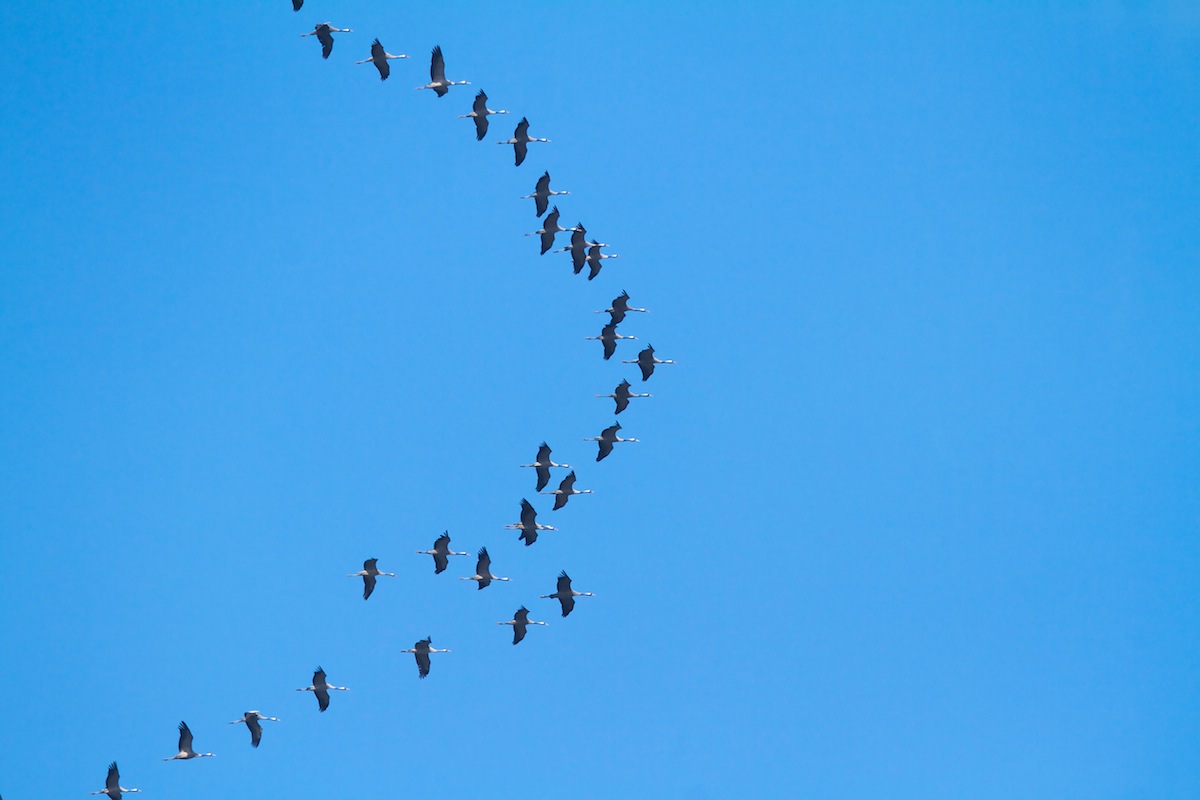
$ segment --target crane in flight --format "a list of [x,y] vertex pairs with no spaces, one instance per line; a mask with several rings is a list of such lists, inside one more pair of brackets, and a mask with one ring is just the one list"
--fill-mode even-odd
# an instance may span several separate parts
[[518,540],[524,540],[527,547],[537,540],[539,531],[546,530],[558,530],[553,526],[543,525],[536,522],[537,512],[527,499],[522,499],[521,506],[520,523],[505,525],[506,529],[523,531]]
[[493,115],[511,113],[507,110],[492,110],[487,107],[488,98],[484,90],[479,90],[474,101],[472,112],[465,115],[461,115],[457,118],[473,118],[477,136],[477,141],[482,141],[488,130],[489,125],[488,116]]
[[556,590],[553,594],[541,596],[542,599],[558,599],[562,609],[562,617],[569,616],[575,605],[575,598],[582,596],[596,596],[590,592],[580,592],[572,589],[570,576],[563,570],[557,580]]
[[347,577],[362,577],[364,585],[363,596],[364,600],[368,599],[374,591],[378,575],[379,576],[397,577],[395,573],[382,572],[377,567],[378,558],[369,558],[364,561],[362,570],[355,573],[347,574]]
[[296,690],[302,692],[313,691],[317,699],[320,712],[324,712],[329,706],[330,701],[329,690],[349,691],[349,687],[335,686],[327,683],[325,671],[319,666],[314,673],[312,685],[308,687],[300,688]]
[[574,488],[576,477],[573,470],[561,481],[558,489],[547,492],[539,492],[543,494],[551,494],[556,495],[555,505],[552,510],[558,510],[565,506],[572,495],[590,493],[594,493],[591,489],[580,490]]
[[570,468],[569,464],[561,464],[553,462],[551,458],[551,449],[545,441],[539,447],[535,462],[529,464],[519,465],[524,468],[535,468],[537,477],[536,491],[540,492],[549,482],[551,468]]
[[139,788],[128,788],[120,786],[120,776],[118,767],[116,761],[110,763],[108,768],[105,788],[101,790],[90,792],[91,795],[95,795],[106,794],[112,800],[121,800],[122,793],[137,793],[143,791]]
[[322,57],[328,59],[332,51],[334,41],[332,35],[333,32],[353,32],[353,29],[341,29],[333,26],[328,22],[324,22],[316,25],[313,31],[299,35],[303,37],[315,35],[322,46]]
[[460,580],[471,580],[477,582],[479,591],[485,588],[493,581],[510,581],[510,577],[502,577],[493,575],[490,571],[491,560],[486,548],[482,546],[478,552],[476,572],[473,576],[461,577]]
[[445,66],[444,59],[440,45],[434,47],[431,53],[431,64],[430,68],[431,82],[423,86],[415,87],[415,90],[429,89],[434,91],[439,98],[446,95],[449,87],[459,85],[469,85],[470,81],[450,81],[445,78]]
[[178,760],[186,760],[204,757],[215,757],[214,753],[199,753],[194,751],[193,746],[193,735],[186,723],[187,722],[181,721],[178,726],[179,733],[178,746],[178,753],[171,757],[162,758],[163,761]]
[[426,554],[432,556],[435,564],[435,574],[439,574],[447,569],[449,556],[469,556],[471,553],[454,551],[449,549],[451,538],[446,530],[445,532],[435,540],[433,549],[427,550],[417,551],[418,554]]
[[373,63],[379,72],[381,81],[387,80],[390,74],[390,69],[389,60],[402,59],[406,59],[410,57],[404,54],[394,55],[387,52],[377,37],[373,43],[371,49],[371,56],[367,59],[354,62],[358,64]]
[[522,606],[514,613],[514,619],[508,621],[498,622],[499,625],[511,625],[513,628],[513,646],[522,641],[526,634],[528,625],[548,625],[548,623],[539,621],[533,621],[528,618],[529,611],[526,607]]
[[415,643],[414,647],[400,652],[414,654],[419,673],[419,678],[423,679],[429,675],[431,664],[429,655],[433,653],[451,653],[450,649],[439,649],[431,647],[431,637],[427,637]]
[[244,712],[243,718],[232,721],[228,724],[235,725],[244,723],[250,731],[252,747],[257,748],[260,744],[263,731],[260,721],[281,721],[277,718],[264,716],[257,709]]

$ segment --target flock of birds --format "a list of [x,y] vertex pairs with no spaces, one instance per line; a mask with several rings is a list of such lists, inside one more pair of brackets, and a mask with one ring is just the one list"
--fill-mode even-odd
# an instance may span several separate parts
[[[588,281],[597,278],[605,259],[621,258],[619,254],[602,252],[609,244],[589,240],[582,222],[571,228],[559,225],[560,213],[557,205],[550,207],[551,198],[571,194],[567,191],[550,189],[550,173],[545,171],[536,183],[533,193],[520,199],[534,199],[536,217],[544,218],[542,227],[526,236],[540,236],[540,252],[570,252],[575,275],[588,267]],[[543,441],[534,462],[520,466],[536,470],[536,493],[554,496],[553,510],[563,509],[573,495],[594,493],[592,489],[576,489],[576,472],[567,464],[553,461],[551,447]],[[630,296],[624,290],[607,308],[594,313],[610,315],[599,336],[586,338],[602,342],[604,361],[614,356],[618,341],[637,337],[618,334],[617,328],[630,312],[645,313],[648,309],[629,306]],[[505,529],[521,531],[518,539],[529,546],[536,542],[541,531],[556,531],[555,527],[537,522],[537,511],[527,498],[521,500],[520,520]],[[453,86],[469,85],[470,81],[445,79],[445,60],[439,45],[431,53],[430,82],[414,89],[431,91],[443,98]],[[559,573],[554,592],[540,598],[558,600],[564,619],[573,611],[577,597],[596,595],[575,590],[565,570]],[[488,116],[511,113],[488,108],[488,97],[481,89],[476,95],[471,112],[458,117],[473,119],[477,140],[482,141],[488,132]],[[324,668],[318,667],[313,673],[311,685],[296,690],[315,694],[320,713],[329,709],[331,691],[348,691],[348,687],[329,684]],[[512,580],[491,573],[491,559],[485,546],[477,550],[475,573],[458,579],[475,582],[480,591],[494,582]],[[513,146],[516,167],[526,160],[528,144],[551,140],[528,136],[529,120],[523,116],[511,138],[496,143]],[[621,424],[616,421],[595,436],[583,440],[598,442],[597,462],[609,457],[616,444],[640,441],[620,436]],[[471,554],[450,549],[451,537],[446,531],[435,540],[432,549],[416,551],[433,557],[435,575],[447,570],[450,557]],[[377,558],[365,559],[362,570],[346,575],[363,579],[363,600],[371,598],[381,577],[396,577],[395,573],[380,571]],[[213,757],[213,753],[195,751],[192,732],[185,721],[179,722],[177,753],[162,760],[171,761]],[[432,638],[427,636],[402,653],[413,653],[421,680],[431,672],[431,655],[452,652],[432,646]],[[410,58],[404,54],[390,54],[377,38],[371,46],[370,57],[355,64],[373,63],[383,81],[391,77],[390,61]],[[522,605],[515,611],[512,619],[496,623],[513,627],[513,646],[524,640],[529,626],[547,626],[546,622],[529,619],[529,609]],[[323,21],[301,37],[315,36],[322,47],[322,57],[328,59],[334,48],[333,34],[354,32]],[[245,724],[250,734],[252,747],[259,747],[263,734],[262,721],[280,721],[252,709],[228,724]],[[621,380],[612,393],[594,396],[613,399],[617,416],[626,410],[631,399],[651,397],[649,393],[635,393],[629,380]],[[104,788],[90,793],[120,800],[122,794],[143,791],[121,786],[118,764],[110,763]],[[653,346],[647,346],[634,358],[621,363],[637,363],[644,382],[653,375],[658,365],[675,363],[657,358]],[[555,489],[547,490],[553,468],[570,470]],[[570,245],[554,250],[556,234],[570,231]],[[294,10],[299,12],[305,0],[292,0]]]

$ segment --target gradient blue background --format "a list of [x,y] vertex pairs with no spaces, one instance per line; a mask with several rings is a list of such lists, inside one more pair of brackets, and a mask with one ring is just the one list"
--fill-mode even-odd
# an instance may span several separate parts
[[[1200,11],[1194,3],[856,4],[439,3],[311,0],[295,15],[286,0],[200,3],[12,3],[6,10],[0,189],[0,662],[0,790],[7,799],[78,797],[101,786],[110,759],[146,797],[428,797],[1193,798],[1200,794],[1200,270]],[[614,419],[605,393],[636,368],[600,359],[598,310],[623,288],[650,310],[621,326],[675,360],[620,419],[633,443],[596,465],[591,437]],[[538,257],[530,189],[550,169],[567,225],[579,220],[622,255],[591,283],[572,275],[566,255]],[[542,519],[560,526],[526,550],[504,529],[534,486],[525,464],[545,438],[595,492]],[[487,544],[506,583],[475,592],[467,558],[436,578],[424,549],[446,528],[460,550]],[[440,99],[420,91],[435,42],[445,49],[449,76],[474,82]],[[463,119],[477,87],[517,116],[496,118],[484,144]],[[566,621],[546,594],[561,568],[592,592]],[[320,716],[304,687],[318,664],[351,689]],[[165,765],[181,718],[216,759]],[[514,649],[502,621],[523,602],[550,623]],[[542,137],[519,170],[502,140],[523,113]],[[364,59],[372,37],[411,56],[382,84]],[[364,604],[354,572],[368,555],[398,574]],[[421,683],[406,648],[424,634],[450,649]],[[276,716],[257,752],[229,721],[251,707]],[[327,63],[304,32],[323,19],[346,28]]]

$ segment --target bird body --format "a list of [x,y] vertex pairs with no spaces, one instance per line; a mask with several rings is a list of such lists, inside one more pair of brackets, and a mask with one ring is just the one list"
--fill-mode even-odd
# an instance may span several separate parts
[[570,194],[570,192],[565,190],[559,191],[551,190],[550,185],[551,177],[547,170],[543,175],[536,183],[534,194],[523,196],[519,199],[527,199],[531,198],[535,199],[535,209],[537,217],[541,217],[547,210],[549,203],[549,198],[553,196]]
[[433,653],[451,653],[450,649],[439,649],[431,647],[431,637],[427,637],[415,643],[414,647],[400,652],[414,654],[419,673],[419,678],[423,679],[429,675],[431,664],[429,655]]
[[409,58],[406,54],[394,55],[387,52],[377,37],[372,44],[370,58],[355,62],[356,64],[373,63],[379,72],[381,81],[386,80],[390,74],[390,69],[389,60]]
[[506,529],[523,531],[518,539],[525,541],[526,546],[532,545],[537,540],[539,531],[546,530],[557,530],[554,526],[543,525],[536,522],[537,512],[528,500],[522,498],[521,507],[520,523],[506,525]]
[[431,82],[423,86],[415,87],[416,90],[430,89],[434,91],[439,98],[446,95],[449,87],[459,85],[469,85],[470,81],[450,81],[445,78],[445,69],[444,58],[440,46],[435,46],[431,53],[431,65],[430,70]]
[[310,691],[314,692],[318,702],[320,712],[324,712],[329,706],[330,700],[329,691],[333,690],[348,691],[348,687],[335,686],[327,683],[326,674],[322,667],[318,667],[314,673],[313,678],[312,686],[296,689],[302,692]]
[[527,144],[534,142],[551,142],[546,138],[537,138],[528,136],[529,121],[524,116],[516,127],[514,132],[514,136],[508,140],[497,142],[497,144],[510,144],[514,146],[515,158],[515,165],[520,166],[526,158],[527,150]]
[[313,31],[300,35],[302,37],[315,35],[322,46],[322,57],[328,59],[331,53],[334,41],[332,35],[333,32],[353,32],[353,29],[342,29],[334,27],[328,22],[324,22],[316,25]]
[[575,605],[575,597],[584,596],[596,596],[592,593],[573,590],[570,578],[564,569],[558,577],[555,593],[540,597],[544,599],[558,599],[562,609],[562,617],[569,616]]
[[427,554],[432,556],[435,564],[435,574],[439,574],[447,569],[449,556],[469,556],[471,553],[454,551],[449,549],[451,538],[446,530],[435,542],[433,549],[429,550],[417,551],[418,554]]
[[677,363],[672,360],[662,360],[657,358],[654,354],[654,349],[652,345],[649,345],[641,351],[635,360],[625,360],[621,363],[637,363],[641,371],[643,382],[648,380],[653,373],[657,364],[672,364]]
[[631,392],[631,385],[628,380],[623,379],[621,383],[615,388],[613,394],[603,395],[594,395],[597,397],[605,397],[615,399],[616,409],[615,413],[619,414],[628,407],[631,398],[651,397],[652,395],[647,393],[643,394],[635,393]]
[[574,488],[576,477],[573,471],[561,481],[558,489],[547,492],[539,492],[543,494],[552,494],[556,495],[555,505],[552,510],[558,510],[565,506],[572,495],[588,493],[594,493],[591,489],[580,490]]
[[617,434],[621,427],[620,423],[614,423],[614,425],[610,426],[603,430],[600,436],[585,439],[585,441],[597,441],[599,450],[596,460],[598,462],[607,457],[612,451],[615,443],[630,442],[640,442],[635,438],[622,438]]
[[539,621],[533,621],[528,618],[529,610],[523,606],[515,612],[513,620],[508,621],[498,622],[499,625],[511,625],[513,628],[513,645],[518,644],[525,637],[528,625],[548,625],[548,623]]
[[178,726],[179,733],[178,748],[178,753],[171,757],[162,758],[163,761],[178,760],[185,760],[203,757],[215,757],[214,753],[199,753],[194,751],[193,746],[193,735],[186,723],[187,722],[181,721]]
[[487,587],[493,581],[510,581],[511,579],[507,577],[501,577],[493,575],[490,571],[490,557],[485,546],[478,551],[477,558],[477,566],[475,575],[464,577],[460,577],[460,580],[472,580],[478,583],[477,589],[481,590]]
[[101,790],[90,792],[91,795],[107,794],[111,800],[121,800],[122,793],[137,793],[143,791],[139,788],[128,788],[120,786],[120,778],[119,771],[116,761],[110,763],[108,768],[105,788]]
[[349,577],[362,577],[364,585],[363,598],[365,600],[369,598],[375,589],[377,577],[380,576],[397,577],[395,573],[389,573],[380,571],[377,567],[378,558],[370,558],[365,560],[361,571],[346,575]]
[[488,96],[481,89],[477,94],[471,112],[465,115],[461,115],[457,118],[473,118],[477,136],[477,141],[482,141],[488,130],[489,124],[488,115],[507,114],[511,112],[504,110],[492,110],[487,107]]
[[570,468],[569,464],[561,464],[553,462],[551,458],[551,449],[546,442],[542,442],[539,448],[535,462],[528,464],[521,465],[522,468],[531,467],[536,469],[537,483],[535,490],[539,492],[549,483],[551,468]]
[[241,719],[231,721],[229,724],[233,725],[245,723],[251,734],[251,746],[257,748],[261,742],[262,732],[261,721],[279,721],[278,718],[263,716],[259,710],[246,711]]

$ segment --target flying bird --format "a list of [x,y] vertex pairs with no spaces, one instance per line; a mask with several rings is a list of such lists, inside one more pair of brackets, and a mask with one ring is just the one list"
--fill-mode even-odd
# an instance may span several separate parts
[[327,22],[317,24],[312,32],[301,34],[302,37],[315,35],[322,46],[322,55],[326,60],[330,56],[333,46],[334,41],[331,34],[334,32],[353,32],[353,29],[342,29],[334,27]]
[[618,340],[636,340],[636,336],[625,336],[617,333],[615,323],[609,322],[602,330],[600,336],[590,337],[584,337],[588,340],[600,340],[603,344],[604,360],[609,360],[615,352]]
[[540,254],[543,255],[552,249],[554,244],[555,235],[559,232],[574,230],[573,228],[567,228],[559,226],[558,222],[560,213],[556,205],[552,210],[545,218],[542,228],[536,231],[524,234],[528,236],[540,235],[541,239],[541,249]]
[[278,718],[263,716],[259,710],[246,711],[241,719],[232,721],[228,724],[235,725],[245,723],[250,732],[252,747],[257,748],[260,744],[263,732],[260,721],[279,721]]
[[573,471],[561,481],[558,489],[547,492],[539,492],[543,494],[551,494],[556,495],[555,505],[552,510],[558,510],[565,506],[569,500],[570,496],[579,494],[590,493],[594,493],[591,489],[582,490],[578,490],[574,488],[576,477]]
[[657,364],[672,364],[677,363],[672,360],[661,360],[654,356],[654,349],[652,345],[648,345],[645,349],[640,352],[636,360],[623,360],[622,363],[637,363],[641,371],[643,382],[648,380],[653,373]]
[[446,95],[450,86],[463,85],[469,85],[470,81],[448,81],[445,77],[445,67],[444,60],[440,46],[435,46],[432,51],[430,72],[431,82],[423,86],[415,87],[416,90],[433,89],[439,98]]
[[460,577],[459,580],[472,580],[478,583],[477,589],[481,590],[487,587],[493,580],[500,581],[510,581],[511,579],[507,577],[501,577],[493,575],[490,571],[490,557],[485,546],[478,551],[476,573],[468,577]]
[[603,259],[613,259],[622,257],[618,254],[605,254],[600,251],[601,245],[593,244],[589,249],[585,260],[589,267],[588,281],[592,280],[600,273]]
[[387,53],[377,37],[372,44],[370,58],[354,62],[357,64],[362,64],[370,62],[374,64],[379,72],[381,80],[387,80],[390,74],[390,69],[389,60],[410,58],[406,54],[395,55]]
[[520,166],[525,159],[527,152],[527,144],[534,142],[551,142],[546,138],[540,138],[530,137],[528,133],[529,121],[523,117],[516,127],[513,138],[503,141],[497,142],[497,144],[510,144],[514,146],[515,158],[515,165]]
[[382,572],[376,567],[378,558],[369,558],[364,561],[362,570],[355,573],[348,574],[347,577],[362,577],[364,585],[363,598],[365,600],[369,598],[375,589],[377,577],[382,576],[396,577],[395,573]]
[[178,748],[178,753],[171,757],[162,758],[163,761],[178,760],[185,760],[203,757],[215,757],[214,753],[198,753],[193,750],[193,735],[185,722],[181,721],[178,726],[179,733]]
[[419,673],[419,678],[423,679],[429,675],[431,663],[429,657],[430,653],[451,653],[450,649],[439,649],[431,647],[431,637],[427,637],[415,643],[414,647],[400,652],[414,653]]
[[518,644],[526,636],[527,625],[548,625],[548,623],[539,621],[533,621],[528,618],[529,611],[526,607],[522,606],[514,613],[514,619],[508,621],[498,622],[499,625],[511,625],[513,628],[513,645]]
[[539,531],[546,530],[558,530],[553,526],[543,525],[536,522],[537,512],[527,499],[522,499],[521,508],[520,523],[506,525],[506,529],[523,531],[518,539],[525,541],[526,546],[532,545],[537,540]]
[[120,786],[120,777],[117,764],[114,760],[108,767],[105,789],[89,793],[95,795],[105,794],[109,796],[110,800],[121,800],[122,793],[135,793],[143,791],[138,788],[128,788]]
[[348,687],[335,686],[327,683],[326,678],[326,674],[322,668],[318,667],[314,673],[312,686],[301,688],[295,690],[303,692],[310,691],[314,692],[318,701],[319,711],[323,712],[329,707],[330,699],[328,692],[332,690],[349,691]]
[[488,130],[489,125],[488,116],[493,115],[511,113],[506,110],[493,110],[486,107],[488,98],[484,90],[479,90],[473,104],[473,111],[465,115],[461,115],[457,118],[473,118],[478,141],[482,141]]
[[608,456],[612,451],[615,443],[630,442],[640,442],[635,438],[622,438],[617,434],[621,427],[620,423],[613,423],[615,424],[604,429],[599,437],[593,437],[584,439],[584,441],[597,441],[599,450],[595,461],[599,462]]
[[519,465],[524,468],[536,468],[537,483],[535,490],[539,492],[547,485],[550,479],[550,468],[570,468],[569,464],[554,463],[551,458],[551,449],[545,441],[539,447],[535,462],[529,464]]
[[562,608],[562,617],[569,616],[575,605],[575,597],[584,596],[596,596],[590,592],[581,592],[573,590],[571,586],[571,579],[564,570],[560,574],[557,580],[556,593],[540,597],[544,599],[552,598],[559,600]]
[[439,574],[447,569],[449,556],[469,556],[471,553],[454,551],[449,549],[449,545],[451,538],[446,530],[442,535],[438,537],[435,541],[433,549],[429,550],[417,551],[418,554],[427,554],[432,556],[435,564],[435,574]]
[[549,203],[549,198],[553,196],[564,195],[569,195],[570,191],[556,191],[549,188],[551,177],[547,170],[536,183],[534,194],[522,196],[520,199],[527,199],[531,198],[535,199],[535,208],[537,217],[541,217],[547,210]]
[[606,395],[594,395],[597,397],[611,398],[615,400],[616,408],[615,414],[619,414],[628,407],[630,398],[652,397],[651,393],[641,394],[631,392],[631,385],[628,380],[623,379],[621,383],[615,388],[614,393]]
[[631,296],[624,290],[619,296],[613,299],[609,308],[599,311],[593,313],[610,313],[610,323],[617,324],[623,321],[628,312],[647,312],[649,309],[632,307],[627,304]]

